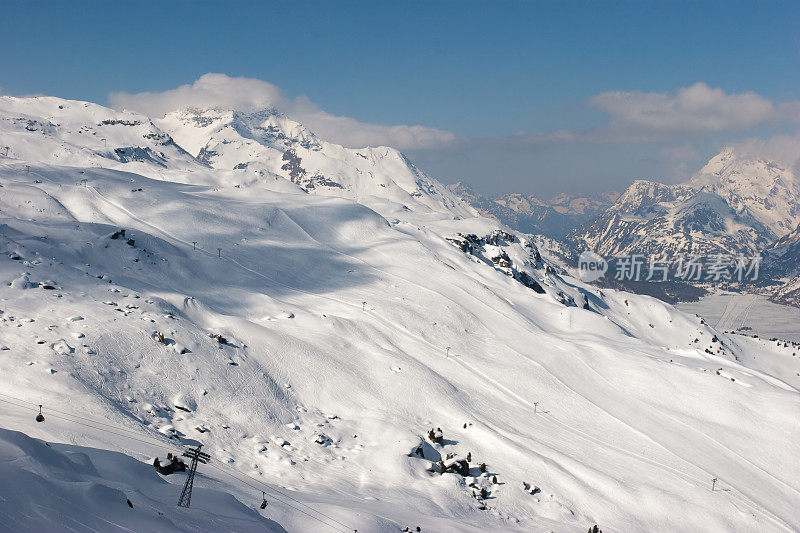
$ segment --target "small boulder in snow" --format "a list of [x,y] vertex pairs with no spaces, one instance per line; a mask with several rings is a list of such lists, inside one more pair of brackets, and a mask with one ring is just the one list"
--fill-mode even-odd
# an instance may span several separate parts
[[26,289],[33,288],[37,286],[37,284],[30,282],[28,272],[11,281],[10,287],[17,289]]
[[74,353],[74,348],[67,344],[64,339],[60,339],[51,345],[51,348],[57,353],[61,355],[69,355]]
[[323,446],[327,446],[331,444],[332,443],[332,439],[326,435],[325,435],[321,433],[317,433],[314,438],[314,442],[318,444]]
[[290,445],[290,443],[284,439],[280,437],[275,436],[271,436],[270,439],[274,444],[281,447]]
[[178,343],[174,343],[169,347],[177,353],[181,355],[185,354],[190,353],[190,350],[182,345]]
[[172,404],[175,408],[188,412],[195,411],[197,408],[197,403],[189,394],[185,393],[180,393],[173,397]]

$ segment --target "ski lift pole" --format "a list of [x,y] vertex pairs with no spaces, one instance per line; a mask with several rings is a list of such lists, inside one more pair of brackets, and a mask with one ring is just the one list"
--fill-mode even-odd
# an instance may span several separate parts
[[189,508],[190,504],[194,478],[197,468],[198,463],[206,464],[210,459],[210,455],[201,451],[202,443],[195,448],[183,453],[183,456],[192,459],[190,469],[177,506]]

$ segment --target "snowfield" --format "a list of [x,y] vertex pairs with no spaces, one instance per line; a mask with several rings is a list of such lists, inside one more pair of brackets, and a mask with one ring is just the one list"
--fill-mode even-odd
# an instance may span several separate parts
[[[247,142],[267,144],[246,153],[266,159],[255,169],[214,168],[194,158],[193,150],[212,141],[219,158],[228,137],[197,132],[191,152],[169,142],[164,151],[151,144],[172,139],[151,121],[79,101],[0,98],[0,157],[0,215],[0,427],[0,529],[11,531],[321,531],[395,532],[418,527],[424,532],[531,531],[584,531],[596,523],[605,531],[795,531],[799,530],[800,346],[718,331],[702,320],[652,298],[591,287],[558,272],[530,240],[479,216],[439,184],[396,159],[370,161],[370,172],[340,169],[344,149],[320,142],[320,154],[307,157],[322,180],[296,182],[264,154],[275,150],[274,141],[254,135],[230,144],[241,155]],[[186,474],[159,475],[151,461],[200,443],[213,459],[200,467],[190,510],[175,507]],[[273,119],[286,151],[308,139],[305,131]],[[140,125],[100,125],[103,120],[142,121]],[[100,144],[88,131],[111,127]],[[441,427],[442,442],[430,442],[428,431]],[[33,421],[42,403],[46,422]],[[262,490],[271,504],[261,511]]]
[[761,337],[795,341],[800,343],[800,308],[773,303],[763,296],[755,294],[722,293],[710,293],[698,301],[678,304],[679,309],[689,313],[696,313],[703,317],[717,329],[737,331],[750,335],[756,334]]

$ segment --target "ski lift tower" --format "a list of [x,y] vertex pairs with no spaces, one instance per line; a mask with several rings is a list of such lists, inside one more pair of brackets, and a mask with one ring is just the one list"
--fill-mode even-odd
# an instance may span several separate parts
[[191,462],[190,469],[185,484],[178,502],[178,506],[189,508],[190,504],[194,478],[197,468],[198,463],[206,464],[210,459],[210,455],[201,451],[202,443],[195,448],[183,453],[183,456],[190,458]]

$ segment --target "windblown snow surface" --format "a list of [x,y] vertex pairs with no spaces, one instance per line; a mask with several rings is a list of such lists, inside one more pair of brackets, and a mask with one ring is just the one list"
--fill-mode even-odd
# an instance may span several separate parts
[[[419,210],[362,191],[357,199],[309,193],[276,174],[263,174],[246,181],[200,163],[170,142],[162,157],[147,138],[169,138],[147,120],[147,130],[119,143],[142,150],[111,152],[121,145],[108,133],[102,145],[74,128],[81,117],[47,118],[56,105],[98,112],[84,128],[118,116],[116,111],[55,99],[35,99],[38,103],[4,100],[1,146],[12,147],[0,163],[0,425],[0,531],[320,531],[398,532],[407,527],[427,532],[526,531],[584,531],[595,523],[605,531],[795,531],[800,529],[798,347],[714,330],[700,319],[649,297],[593,288],[556,272],[522,236],[503,234],[495,221],[470,216],[466,206],[427,200]],[[212,461],[200,467],[190,510],[175,507],[186,474],[158,475],[150,465],[153,459],[201,443]],[[437,463],[449,455],[469,461],[467,472],[441,474]],[[24,130],[10,119],[26,116],[25,105],[50,132]],[[431,427],[443,430],[442,444],[426,439]],[[67,167],[52,156],[59,149],[71,153]],[[46,422],[33,421],[42,403]],[[271,504],[260,510],[263,489]],[[101,128],[144,127],[116,123]],[[143,156],[125,163],[125,153]]]

